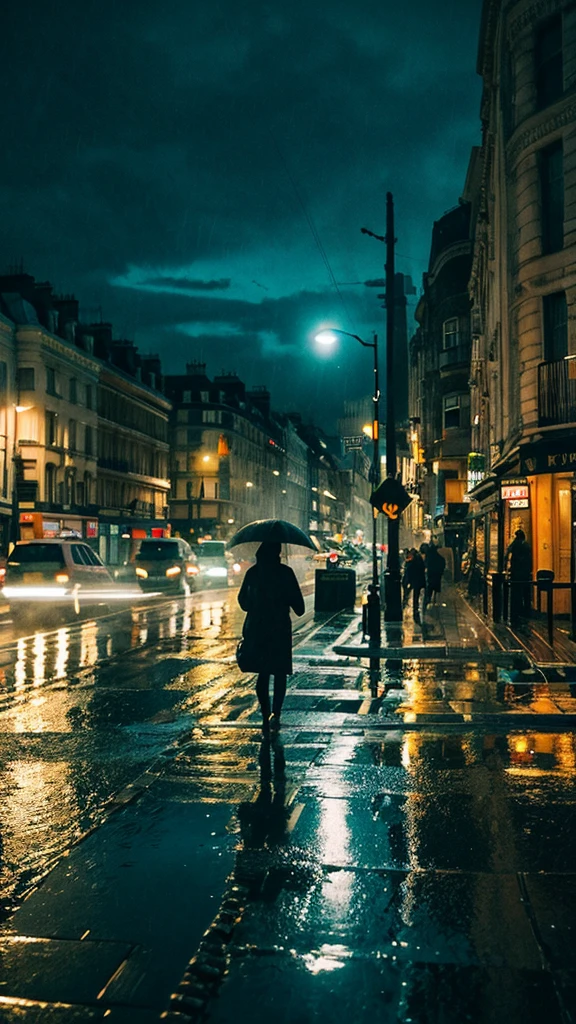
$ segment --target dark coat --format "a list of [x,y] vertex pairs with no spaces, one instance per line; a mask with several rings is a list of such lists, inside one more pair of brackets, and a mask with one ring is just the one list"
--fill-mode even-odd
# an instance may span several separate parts
[[510,576],[512,580],[530,580],[532,571],[532,560],[531,549],[529,545],[526,541],[519,538],[515,538],[508,548],[507,556],[510,560]]
[[406,580],[411,589],[415,590],[424,588],[426,583],[425,565],[421,555],[417,552],[411,559],[406,562],[405,573]]
[[444,557],[440,554],[435,546],[430,546],[426,555],[425,564],[429,592],[441,592],[441,579],[446,565]]
[[290,612],[291,607],[297,615],[302,615],[305,609],[304,600],[295,574],[289,566],[279,563],[272,565],[254,565],[247,572],[238,596],[239,605],[247,614],[243,628],[243,637],[250,661],[245,670],[273,674],[292,674],[292,634]]

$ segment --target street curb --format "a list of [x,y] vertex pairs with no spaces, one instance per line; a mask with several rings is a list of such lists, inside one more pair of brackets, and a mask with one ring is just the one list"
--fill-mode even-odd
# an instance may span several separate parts
[[212,922],[206,930],[196,952],[190,960],[176,989],[171,995],[168,1009],[161,1014],[160,1019],[168,1024],[194,1024],[205,1014],[208,1004],[216,994],[228,971],[231,958],[229,945],[235,929],[241,920],[249,898],[249,890],[235,881],[236,867],[229,878],[229,884],[223,895],[220,907]]

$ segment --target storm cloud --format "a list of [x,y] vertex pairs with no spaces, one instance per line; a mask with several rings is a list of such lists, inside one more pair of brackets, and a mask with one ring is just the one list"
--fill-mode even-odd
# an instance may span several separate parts
[[22,258],[28,270],[63,291],[75,291],[86,309],[100,308],[122,336],[134,337],[142,350],[160,351],[166,371],[177,372],[187,359],[205,357],[210,372],[234,368],[252,383],[270,384],[277,407],[292,405],[327,420],[337,415],[343,398],[361,396],[370,384],[363,351],[343,347],[340,359],[319,359],[310,342],[315,330],[328,322],[361,334],[383,325],[377,290],[361,283],[382,275],[383,246],[359,233],[363,225],[383,235],[385,192],[391,190],[396,200],[397,268],[419,281],[426,264],[432,221],[459,200],[471,146],[478,140],[479,81],[474,73],[481,0],[431,5],[420,0],[400,4],[370,0],[303,0],[258,2],[169,0],[162,8],[151,0],[33,2],[4,9],[0,48],[4,156],[0,166],[3,266]]

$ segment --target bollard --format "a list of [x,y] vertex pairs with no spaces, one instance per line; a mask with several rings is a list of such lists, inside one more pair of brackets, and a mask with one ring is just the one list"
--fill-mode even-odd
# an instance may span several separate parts
[[502,618],[503,592],[504,574],[499,572],[491,572],[492,594],[492,605],[493,621],[496,623],[500,622]]
[[512,597],[511,596],[511,589],[513,585],[508,576],[503,574],[502,591],[502,618],[504,622],[508,622],[509,620]]
[[548,587],[547,604],[547,615],[548,639],[550,646],[553,647],[554,639],[553,603],[553,595],[554,591],[552,582],[551,581]]
[[540,593],[544,591],[547,595],[546,611],[547,617],[548,643],[553,646],[554,633],[553,612],[553,583],[555,575],[552,570],[538,570],[536,574],[536,579],[538,594],[537,602],[538,610],[540,607]]
[[381,637],[381,606],[378,588],[371,583],[367,589],[366,617],[367,633],[371,641],[379,645]]

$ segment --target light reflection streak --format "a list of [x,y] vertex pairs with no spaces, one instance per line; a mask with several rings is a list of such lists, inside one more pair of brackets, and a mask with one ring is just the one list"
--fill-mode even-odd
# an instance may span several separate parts
[[97,641],[98,625],[94,620],[90,620],[82,624],[81,631],[81,638],[80,659],[79,664],[81,668],[92,666],[96,663],[98,658]]
[[15,687],[16,690],[21,690],[25,688],[26,678],[26,653],[27,647],[26,640],[21,638],[17,642],[17,658],[14,671]]
[[34,658],[33,673],[34,677],[33,682],[34,686],[38,686],[42,684],[45,678],[46,637],[44,633],[37,633],[34,638]]
[[54,675],[55,679],[63,679],[66,675],[66,671],[69,655],[69,632],[67,628],[58,629],[56,644],[56,655],[54,671]]

